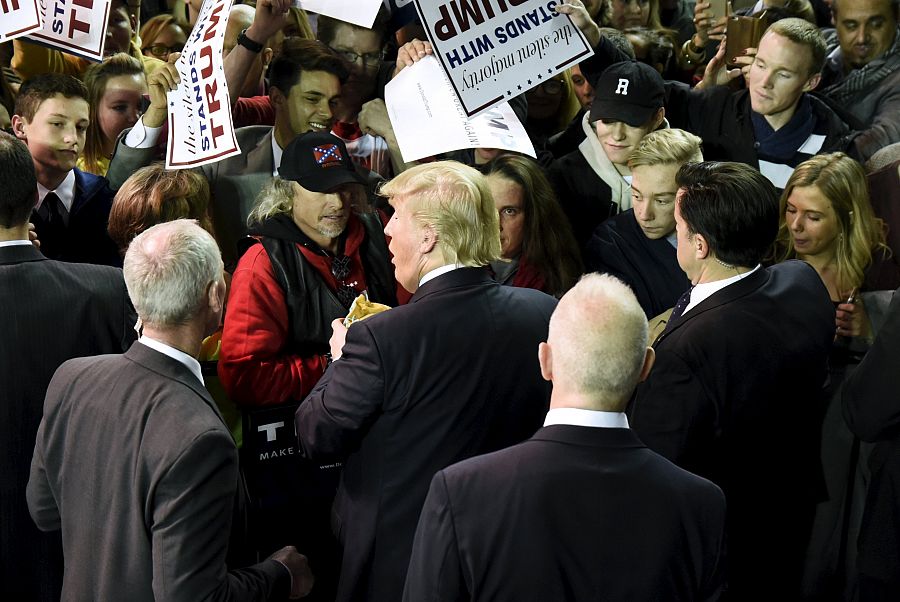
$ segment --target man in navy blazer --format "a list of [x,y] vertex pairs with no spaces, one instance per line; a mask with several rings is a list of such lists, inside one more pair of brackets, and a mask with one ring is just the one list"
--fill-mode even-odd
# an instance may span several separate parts
[[544,378],[553,383],[551,404],[542,428],[526,442],[489,454],[469,459],[438,472],[433,479],[417,528],[403,599],[407,601],[493,601],[550,600],[554,601],[717,600],[725,587],[725,498],[718,486],[684,470],[647,448],[629,428],[624,409],[637,382],[649,373],[655,354],[647,345],[648,327],[644,313],[628,286],[608,275],[590,274],[563,297],[551,319],[548,341],[539,345],[539,364]]
[[62,581],[62,548],[58,533],[42,533],[33,525],[24,499],[31,458],[46,390],[54,371],[66,360],[77,357],[125,351],[137,336],[133,328],[136,319],[120,269],[107,266],[62,263],[47,259],[29,240],[28,222],[38,194],[33,159],[23,143],[0,131],[0,182],[4,183],[0,201],[0,379],[0,412],[0,542],[0,600],[59,601]]
[[462,459],[520,442],[538,429],[549,404],[549,388],[534,362],[534,351],[545,336],[556,299],[535,290],[501,286],[492,280],[485,266],[500,256],[498,216],[485,177],[474,169],[455,162],[437,162],[409,169],[381,189],[396,210],[384,232],[388,235],[398,282],[415,294],[409,303],[354,324],[348,330],[336,319],[331,344],[334,362],[296,413],[296,428],[302,452],[308,457],[345,459],[333,513],[333,528],[343,551],[338,600],[398,600],[401,596],[416,524],[433,473]]
[[84,147],[89,118],[87,90],[82,82],[71,76],[59,74],[46,74],[32,78],[23,84],[17,97],[12,123],[14,134],[27,145],[33,159],[37,180],[38,199],[32,217],[45,257],[63,261],[121,266],[121,260],[116,246],[107,234],[108,219],[114,195],[103,177],[83,172],[74,167]]
[[667,325],[654,344],[658,361],[648,379],[638,387],[630,415],[635,432],[648,446],[682,467],[719,484],[728,499],[729,600],[800,599],[800,574],[815,504],[824,493],[817,436],[821,425],[821,390],[826,377],[826,361],[834,336],[834,309],[825,287],[815,270],[804,262],[790,261],[765,269],[759,265],[774,240],[779,222],[777,194],[772,184],[755,169],[740,163],[713,163],[687,164],[679,170],[675,213],[679,263],[694,286],[677,304]]

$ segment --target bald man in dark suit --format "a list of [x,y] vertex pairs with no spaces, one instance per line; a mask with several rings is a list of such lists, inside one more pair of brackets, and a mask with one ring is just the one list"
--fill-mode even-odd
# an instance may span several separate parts
[[647,345],[647,320],[632,291],[612,276],[591,274],[583,278],[560,302],[550,321],[548,342],[540,344],[539,358],[542,375],[553,383],[551,404],[542,429],[525,442],[500,451],[466,460],[436,473],[418,523],[404,594],[405,601],[551,601],[717,600],[725,586],[725,499],[719,487],[682,469],[647,448],[629,428],[624,411],[636,382],[650,371],[654,355]]

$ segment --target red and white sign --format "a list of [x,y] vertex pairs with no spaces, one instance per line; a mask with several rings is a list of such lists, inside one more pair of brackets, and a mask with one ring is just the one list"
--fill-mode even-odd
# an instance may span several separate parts
[[215,162],[240,153],[235,135],[222,54],[224,36],[230,10],[233,0],[204,0],[196,23],[176,64],[181,79],[177,90],[168,92],[169,135],[166,156],[166,169],[188,168]]
[[29,40],[95,61],[102,61],[107,23],[110,11],[110,0],[41,0],[40,8],[43,27],[28,35]]
[[37,0],[0,0],[0,43],[8,41],[27,34],[41,27],[40,10]]

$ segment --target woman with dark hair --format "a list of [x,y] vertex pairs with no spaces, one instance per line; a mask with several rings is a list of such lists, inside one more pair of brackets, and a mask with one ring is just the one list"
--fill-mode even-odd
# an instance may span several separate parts
[[498,281],[504,284],[537,289],[560,298],[575,283],[582,273],[580,254],[568,222],[547,179],[535,161],[523,156],[509,154],[498,157],[484,167],[499,216],[502,260],[491,263]]

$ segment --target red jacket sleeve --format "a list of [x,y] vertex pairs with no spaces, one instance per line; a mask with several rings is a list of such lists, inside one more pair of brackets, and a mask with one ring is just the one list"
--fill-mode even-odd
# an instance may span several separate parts
[[245,405],[271,405],[304,398],[323,374],[326,365],[325,358],[319,355],[303,357],[285,352],[289,336],[287,308],[284,299],[284,294],[274,277],[270,261],[262,245],[253,245],[241,259],[234,274],[226,311],[218,373],[227,393],[234,402]]

